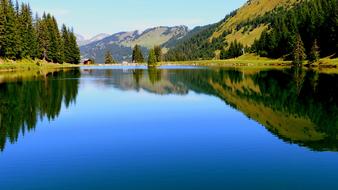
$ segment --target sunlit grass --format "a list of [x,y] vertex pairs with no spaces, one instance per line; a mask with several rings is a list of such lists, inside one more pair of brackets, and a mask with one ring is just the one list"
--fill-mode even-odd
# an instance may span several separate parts
[[163,62],[159,64],[164,65],[172,64],[176,65],[189,65],[210,66],[268,66],[287,66],[293,64],[289,61],[285,61],[281,59],[272,59],[260,57],[254,54],[247,54],[240,57],[232,59],[222,60],[208,60],[188,61],[167,62]]
[[64,68],[75,67],[79,67],[79,65],[67,64],[68,63],[62,64],[50,63],[46,61],[38,60],[25,59],[16,61],[8,60],[0,60],[0,71],[17,71],[42,70],[49,69]]

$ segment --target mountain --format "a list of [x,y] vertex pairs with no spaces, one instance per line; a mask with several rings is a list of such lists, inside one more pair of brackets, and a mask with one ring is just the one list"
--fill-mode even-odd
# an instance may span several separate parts
[[137,44],[141,46],[144,53],[146,55],[148,49],[156,45],[162,45],[168,43],[166,42],[177,40],[184,37],[188,32],[188,28],[185,26],[177,26],[171,27],[162,26],[158,27],[150,28],[142,32],[137,31],[125,32],[121,32],[108,36],[104,38],[82,46],[80,47],[82,56],[84,58],[95,58],[96,62],[100,63],[104,62],[104,55],[106,51],[111,51],[114,58],[118,61],[131,61],[132,52],[132,48]]
[[102,33],[100,34],[99,34],[89,39],[87,39],[83,36],[79,34],[76,34],[77,40],[77,42],[79,46],[83,46],[89,44],[103,39],[109,36],[109,34]]
[[[249,22],[270,12],[276,9],[276,8],[285,7],[289,8],[293,6],[301,0],[250,0],[239,9],[235,11],[237,12],[228,19],[227,19],[218,27],[210,38],[210,40],[218,38],[226,31],[225,39],[229,42],[236,40],[245,45],[250,46],[253,44],[254,40],[259,38],[263,31],[268,27],[268,23],[263,23],[260,25],[254,26],[250,26]],[[244,30],[249,30],[248,32]]]
[[87,39],[85,37],[80,34],[75,34],[77,41],[78,45],[83,44],[83,42]]
[[185,36],[189,36],[180,40],[176,43],[175,47],[168,52],[165,58],[172,61],[185,60],[210,59],[219,58],[220,49],[226,46],[235,40],[242,42],[245,45],[252,45],[255,39],[259,38],[264,29],[266,29],[267,25],[262,25],[250,27],[250,29],[247,33],[248,25],[246,22],[253,20],[280,6],[284,6],[289,5],[298,0],[250,0],[240,8],[227,15],[224,19],[217,23],[201,27],[197,27]]
[[337,54],[338,46],[338,38],[337,34],[338,26],[338,4],[336,0],[309,0],[305,1],[299,0],[249,0],[240,8],[227,15],[224,19],[217,23],[200,28],[197,31],[193,30],[184,38],[175,42],[175,46],[169,50],[165,57],[169,61],[193,60],[206,59],[224,59],[236,57],[244,52],[252,52],[264,57],[277,58],[283,58],[289,60],[293,59],[293,51],[297,40],[304,46],[306,57],[311,58],[311,55],[320,53],[321,57],[329,56]]

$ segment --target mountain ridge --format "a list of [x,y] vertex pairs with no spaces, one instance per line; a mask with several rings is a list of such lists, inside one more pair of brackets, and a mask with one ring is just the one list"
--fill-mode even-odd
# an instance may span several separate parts
[[156,45],[162,45],[171,40],[179,39],[183,37],[187,34],[189,30],[187,26],[180,25],[182,26],[175,26],[171,27],[165,26],[160,26],[149,28],[141,32],[137,30],[124,32],[119,32],[106,37],[100,40],[89,43],[80,47],[81,53],[83,58],[91,58],[96,60],[96,62],[100,63],[104,62],[104,56],[105,52],[110,51],[113,55],[114,58],[118,61],[131,61],[132,48],[137,44],[141,46],[144,54],[147,55],[147,50],[151,48]]
[[78,45],[81,46],[87,45],[94,42],[101,40],[111,35],[105,33],[101,33],[99,34],[98,34],[88,39],[81,35],[80,34],[76,34],[77,40]]

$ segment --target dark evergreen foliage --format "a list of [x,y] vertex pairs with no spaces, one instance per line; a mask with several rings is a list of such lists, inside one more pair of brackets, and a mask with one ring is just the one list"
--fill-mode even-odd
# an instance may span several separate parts
[[132,62],[137,63],[142,63],[144,62],[144,58],[142,53],[141,46],[137,45],[136,44],[133,50],[132,58]]
[[262,56],[265,56],[273,58],[277,58],[284,57],[291,60],[293,59],[293,51],[297,42],[297,35],[299,34],[304,44],[305,52],[310,59],[314,57],[309,55],[313,52],[313,46],[316,40],[316,46],[321,48],[316,51],[320,52],[320,56],[327,56],[337,54],[338,34],[338,4],[337,0],[312,0],[308,1],[304,1],[298,4],[293,8],[289,9],[285,8],[279,8],[272,12],[260,18],[256,23],[264,22],[269,23],[270,27],[261,35],[261,38],[254,43],[252,50]]
[[300,35],[297,35],[296,40],[296,42],[294,46],[293,55],[293,62],[296,66],[301,65],[306,58],[306,55],[303,42]]
[[34,58],[43,59],[56,63],[61,63],[65,62],[72,63],[79,63],[80,57],[80,52],[76,42],[76,38],[73,32],[66,28],[67,29],[62,28],[62,32],[59,31],[58,25],[56,20],[51,14],[43,14],[42,18],[37,17],[33,19],[31,10],[28,4],[21,4],[21,7],[17,1],[15,7],[11,0],[0,0],[0,57],[2,58],[15,60],[25,58],[36,59]]
[[157,61],[157,59],[156,54],[154,49],[150,49],[148,59],[148,64],[149,66],[153,66],[156,65]]
[[17,22],[18,20],[13,4],[11,0],[1,0],[0,5],[1,9],[0,14],[1,19],[0,20],[0,37],[1,35],[0,42],[0,55],[1,57],[5,57],[11,59],[16,59],[19,55],[19,50],[18,29],[17,31],[18,24]]
[[240,56],[243,55],[244,51],[244,47],[241,43],[237,42],[237,40],[235,40],[235,41],[230,43],[229,49],[226,52],[223,48],[221,51],[221,53],[220,58],[222,59],[226,59],[235,58]]
[[111,52],[109,51],[107,51],[105,55],[105,64],[112,64],[116,63],[116,62],[112,56]]
[[154,47],[154,51],[156,58],[156,62],[161,62],[162,60],[162,55],[163,57],[162,53],[162,49],[161,46],[156,46]]
[[320,53],[319,50],[320,52],[319,48],[320,49],[318,45],[317,40],[315,40],[313,44],[309,55],[308,58],[310,62],[310,63],[314,63],[314,62],[318,61],[319,57],[320,57]]

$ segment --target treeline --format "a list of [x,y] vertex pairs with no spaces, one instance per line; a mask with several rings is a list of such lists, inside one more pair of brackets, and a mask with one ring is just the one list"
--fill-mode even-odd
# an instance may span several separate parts
[[[286,59],[292,60],[296,57],[300,57],[307,58],[311,60],[316,57],[317,50],[321,57],[328,56],[338,53],[338,0],[311,0],[309,1],[304,1],[296,5],[293,9],[279,8],[272,13],[264,17],[269,20],[270,27],[267,30],[263,32],[260,39],[256,41],[252,47],[252,51],[262,56],[266,56],[272,58],[278,58],[283,57]],[[301,52],[304,48],[304,54]],[[261,17],[260,20],[264,20]]]
[[60,32],[56,19],[52,15],[44,13],[41,19],[37,14],[33,20],[33,18],[31,9],[29,5],[23,3],[20,5],[16,0],[16,5],[14,6],[12,0],[0,0],[0,57],[6,59],[17,60],[25,58],[36,59],[42,59],[56,63],[64,63],[64,62],[76,64],[80,62],[80,51],[76,41],[75,33],[70,29],[63,25]]

